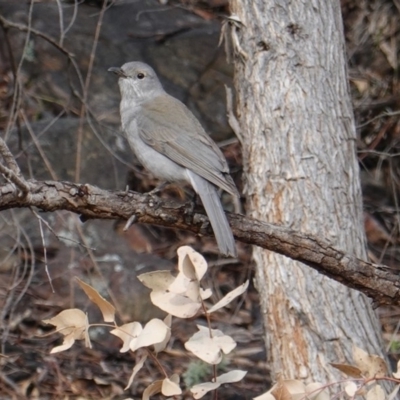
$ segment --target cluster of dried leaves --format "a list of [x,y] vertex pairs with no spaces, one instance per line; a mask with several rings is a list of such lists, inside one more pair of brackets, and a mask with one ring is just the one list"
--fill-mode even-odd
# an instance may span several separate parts
[[[330,363],[330,365],[345,374],[347,378],[343,381],[324,384],[313,382],[306,385],[299,380],[285,380],[280,378],[276,384],[267,392],[255,398],[254,400],[275,400],[280,399],[303,400],[327,400],[331,399],[327,389],[333,385],[340,385],[340,390],[337,394],[337,398],[343,398],[343,395],[350,399],[361,398],[368,400],[395,400],[400,387],[400,360],[397,365],[397,372],[393,373],[393,378],[388,376],[388,369],[384,360],[380,357],[376,355],[371,355],[355,345],[353,351],[353,355],[354,365]],[[388,382],[394,382],[396,385],[388,396],[385,391],[379,383],[381,381]]]
[[[209,268],[203,257],[188,246],[178,248],[178,273],[176,277],[169,271],[155,271],[143,274],[138,277],[145,286],[151,289],[150,297],[153,304],[169,314],[163,319],[153,318],[143,326],[136,321],[118,325],[116,321],[115,308],[92,287],[76,277],[77,282],[92,302],[97,305],[101,312],[106,326],[113,329],[109,332],[122,340],[121,352],[143,350],[138,361],[133,369],[126,388],[131,386],[137,373],[141,370],[148,358],[155,360],[164,378],[153,381],[143,392],[142,399],[149,399],[152,395],[160,393],[167,397],[181,395],[180,378],[178,374],[169,375],[157,360],[157,356],[167,348],[171,337],[172,316],[179,318],[191,318],[203,311],[209,326],[197,325],[197,332],[186,341],[184,348],[201,360],[213,366],[221,363],[224,354],[229,354],[237,346],[233,338],[218,329],[212,329],[210,319],[212,313],[226,306],[248,289],[248,281],[231,291],[210,308],[206,303],[212,294],[210,288],[201,288],[201,281]],[[280,399],[295,400],[330,400],[329,388],[334,385],[340,385],[338,396],[346,395],[350,400],[362,395],[368,400],[393,400],[397,395],[400,385],[400,360],[397,372],[393,373],[393,378],[388,376],[388,369],[384,360],[376,355],[370,355],[358,347],[354,347],[353,353],[354,365],[332,363],[331,366],[345,374],[347,378],[343,381],[324,384],[317,382],[306,384],[299,380],[281,378],[269,391],[255,398],[255,400],[276,400]],[[91,347],[89,328],[100,324],[90,324],[87,314],[79,309],[68,309],[43,322],[56,326],[56,331],[64,336],[63,344],[53,348],[50,353],[57,353],[70,349],[77,340],[84,340],[87,347]],[[237,382],[244,378],[246,371],[234,370],[217,376],[215,367],[213,381],[196,384],[189,389],[195,399],[201,398],[207,393],[215,390],[223,384]],[[380,381],[390,381],[397,384],[387,397]]]
[[[131,385],[136,375],[143,366],[148,357],[156,359],[157,354],[165,350],[171,337],[172,316],[180,318],[191,318],[202,310],[208,320],[208,326],[197,325],[198,330],[185,344],[185,348],[197,357],[210,365],[216,365],[221,362],[224,354],[228,354],[237,346],[233,338],[225,334],[220,330],[211,328],[210,319],[210,314],[224,307],[247,290],[248,281],[230,292],[212,307],[207,308],[205,301],[212,295],[212,291],[201,287],[200,283],[208,268],[206,261],[201,255],[188,246],[178,248],[178,276],[173,276],[170,271],[156,271],[143,274],[138,277],[143,284],[152,290],[151,299],[156,306],[168,313],[167,317],[163,320],[156,318],[151,319],[144,327],[138,322],[130,322],[119,326],[116,322],[115,308],[92,287],[79,279],[76,280],[91,301],[99,307],[106,325],[113,328],[110,333],[120,338],[123,343],[120,352],[134,352],[140,349],[146,349],[139,361],[134,367],[126,389]],[[91,326],[87,315],[81,309],[66,309],[54,317],[43,322],[56,326],[56,331],[64,336],[63,344],[52,348],[51,353],[64,351],[72,347],[76,340],[84,340],[87,347],[91,347],[89,332]],[[180,377],[176,374],[169,376],[160,365],[160,370],[164,378],[153,382],[144,390],[142,398],[149,399],[153,394],[161,393],[166,396],[180,395],[182,391],[179,385]],[[239,381],[246,375],[246,371],[236,370],[217,376],[214,368],[214,377],[212,381],[195,385],[189,389],[195,399],[199,399],[210,391],[217,389],[220,385]]]

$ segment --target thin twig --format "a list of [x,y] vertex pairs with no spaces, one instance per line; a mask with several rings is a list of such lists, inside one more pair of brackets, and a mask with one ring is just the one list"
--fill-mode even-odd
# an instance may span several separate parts
[[[31,31],[32,15],[34,2],[35,1],[31,0],[30,3],[28,15],[28,25],[26,30],[26,34],[25,41],[20,61],[14,75],[14,88],[13,99],[8,121],[4,137],[7,140],[9,134],[13,125],[14,125],[14,120],[18,118],[18,114],[17,110],[19,107],[21,98],[20,97],[21,87],[19,81],[19,77],[22,67],[25,56],[29,44]],[[0,15],[0,23],[3,19]],[[9,26],[3,25],[5,29]]]
[[[51,276],[49,272],[48,265],[47,252],[47,248],[45,240],[44,233],[42,225],[43,220],[38,214],[38,213],[31,208],[31,211],[37,219],[39,223],[40,235],[41,235],[43,250],[43,257],[45,268],[45,270],[52,292],[55,293],[54,287],[53,285]],[[48,226],[47,221],[46,224]]]
[[58,179],[57,175],[52,166],[44,151],[43,150],[41,145],[32,129],[32,128],[28,119],[23,109],[21,109],[20,112],[21,114],[28,131],[39,153],[43,160],[53,180],[57,180]]
[[30,189],[28,184],[22,176],[18,165],[4,140],[0,137],[0,154],[3,158],[7,166],[0,163],[0,172],[4,175],[6,179],[15,184],[22,192],[22,193],[26,195]]
[[59,13],[59,18],[60,34],[59,45],[62,46],[63,46],[64,39],[65,35],[64,24],[63,10],[62,5],[60,0],[56,0],[57,6]]
[[19,167],[13,155],[9,149],[5,141],[0,137],[0,154],[3,158],[8,168],[17,175],[21,175],[21,172]]
[[102,23],[107,6],[107,0],[103,0],[103,4],[102,7],[97,24],[92,48],[90,56],[88,69],[86,77],[85,82],[83,93],[83,99],[81,107],[78,131],[77,138],[77,147],[75,171],[75,181],[78,182],[80,181],[81,164],[82,156],[83,126],[83,123],[86,112],[86,105],[88,97],[89,88],[91,76],[92,71],[95,57],[96,50],[101,29]]
[[6,29],[10,28],[14,28],[19,30],[25,32],[29,31],[30,33],[42,38],[52,45],[65,55],[66,55],[73,66],[77,75],[80,85],[83,90],[84,87],[84,82],[80,71],[76,61],[73,54],[64,47],[59,45],[59,43],[51,37],[40,31],[34,28],[31,28],[23,24],[12,22],[8,20],[1,15],[0,16],[0,24]]

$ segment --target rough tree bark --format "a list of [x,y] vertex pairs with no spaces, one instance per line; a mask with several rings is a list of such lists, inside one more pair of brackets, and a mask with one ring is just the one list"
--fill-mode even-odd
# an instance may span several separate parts
[[[235,57],[235,82],[240,130],[242,134],[248,214],[254,218],[282,225],[331,240],[334,245],[362,258],[366,257],[362,218],[362,209],[359,176],[355,144],[355,128],[347,81],[343,30],[339,0],[300,2],[273,0],[231,0],[232,12],[243,23],[234,25],[231,31]],[[253,256],[257,266],[257,285],[261,297],[268,355],[274,376],[281,371],[285,378],[332,381],[338,378],[327,362],[351,361],[352,344],[356,344],[371,353],[382,354],[378,322],[368,299],[364,296],[321,275],[297,262],[261,248],[254,248]]]

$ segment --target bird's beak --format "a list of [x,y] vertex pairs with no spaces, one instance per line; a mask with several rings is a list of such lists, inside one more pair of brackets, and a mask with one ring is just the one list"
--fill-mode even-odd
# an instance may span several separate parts
[[112,72],[121,77],[126,77],[126,75],[121,68],[116,67],[112,67],[108,69],[108,72]]

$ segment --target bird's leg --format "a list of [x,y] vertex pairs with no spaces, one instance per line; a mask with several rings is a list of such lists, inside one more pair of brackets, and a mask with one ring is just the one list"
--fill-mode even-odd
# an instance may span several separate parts
[[197,204],[198,196],[198,195],[194,190],[192,195],[191,193],[189,196],[189,201],[186,203],[185,208],[185,214],[192,216],[194,213],[195,208]]

